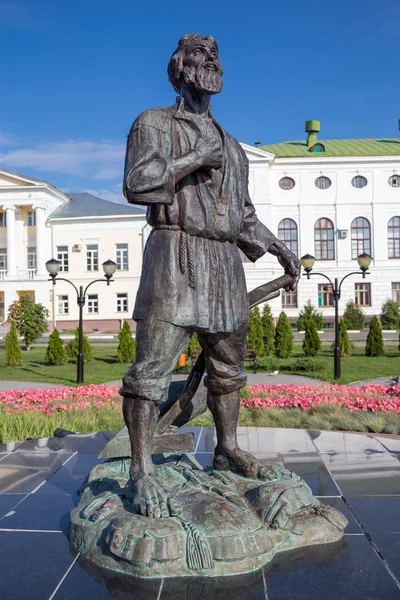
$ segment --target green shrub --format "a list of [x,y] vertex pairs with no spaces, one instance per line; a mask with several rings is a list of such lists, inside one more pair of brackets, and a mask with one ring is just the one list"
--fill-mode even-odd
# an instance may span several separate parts
[[381,311],[380,319],[382,328],[388,330],[393,330],[400,329],[400,302],[389,299],[383,303]]
[[311,318],[306,322],[305,334],[302,346],[304,352],[307,357],[311,357],[315,356],[321,347],[321,341],[318,335],[317,328],[314,320]]
[[296,326],[299,331],[305,331],[306,325],[309,319],[312,319],[315,323],[317,330],[321,330],[324,323],[322,313],[315,308],[309,300],[304,306],[300,312],[298,318],[296,322]]
[[341,319],[339,323],[339,345],[341,358],[342,357],[350,356],[352,353],[352,345],[351,345],[346,326],[344,319]]
[[136,345],[135,341],[132,337],[131,329],[128,322],[124,320],[122,328],[119,332],[118,337],[119,342],[117,352],[117,361],[123,363],[131,363],[134,361],[136,354]]
[[264,305],[262,316],[261,318],[263,331],[264,356],[270,356],[274,354],[274,349],[275,327],[274,322],[270,306],[266,302]]
[[46,332],[48,328],[47,320],[49,316],[49,312],[43,305],[35,303],[31,297],[23,295],[11,304],[8,311],[8,321],[15,321],[17,331],[22,337],[27,350],[30,350],[32,344]]
[[5,340],[5,350],[6,362],[8,366],[14,367],[21,366],[22,362],[22,354],[17,331],[16,324],[14,320],[12,320],[10,330],[7,334]]
[[376,315],[372,319],[366,343],[365,354],[367,356],[373,357],[382,356],[384,353],[384,346],[382,332],[382,328]]
[[284,368],[285,371],[299,372],[318,372],[324,370],[324,360],[317,358],[306,357],[302,357],[304,358],[299,358],[295,360],[285,367]]
[[259,309],[257,306],[249,311],[249,316],[247,334],[247,349],[255,349],[257,356],[264,356],[264,344],[263,337],[264,333],[263,329],[263,325]]
[[281,311],[275,332],[275,351],[276,355],[280,358],[287,358],[292,355],[293,349],[293,342],[294,338],[291,325],[285,312]]
[[57,329],[54,329],[53,333],[49,337],[49,343],[46,351],[45,358],[45,364],[50,365],[60,365],[68,361],[68,356],[66,350],[64,346],[64,341],[60,337],[60,335]]
[[[69,358],[73,359],[77,359],[79,351],[79,327],[75,331],[75,335],[74,339],[68,342],[66,349]],[[92,347],[89,342],[85,334],[83,334],[82,347],[82,351],[83,355],[84,363],[91,363],[93,359]]]
[[344,311],[343,319],[346,325],[347,330],[363,330],[365,323],[365,314],[360,307],[356,305],[354,301],[349,301],[346,306],[345,313]]
[[196,351],[201,350],[201,346],[200,344],[196,333],[193,333],[191,337],[188,345],[185,351],[186,354],[188,358],[191,358],[192,354],[192,352]]

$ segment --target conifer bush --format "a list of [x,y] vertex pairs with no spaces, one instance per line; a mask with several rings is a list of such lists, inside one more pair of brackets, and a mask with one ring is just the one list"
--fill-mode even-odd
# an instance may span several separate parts
[[400,329],[400,302],[397,302],[391,299],[387,299],[382,305],[380,320],[382,328],[388,330],[393,330]]
[[321,341],[318,335],[317,328],[314,320],[311,318],[306,322],[305,334],[302,347],[304,352],[307,357],[311,357],[315,356],[321,347]]
[[341,357],[346,357],[352,355],[352,346],[349,338],[345,321],[342,318],[339,323],[339,343],[340,353]]
[[283,310],[279,317],[275,332],[275,351],[276,355],[280,358],[286,358],[290,357],[293,351],[293,342],[294,338],[291,325],[287,316]]
[[264,356],[270,356],[274,354],[275,327],[273,318],[270,306],[265,302],[262,315],[261,317],[263,332]]
[[253,307],[249,312],[249,316],[247,334],[247,349],[255,349],[257,356],[264,356],[264,342],[263,337],[264,333],[263,328],[263,324],[261,318],[260,312],[258,307]]
[[315,323],[317,331],[322,329],[324,323],[322,313],[315,308],[312,304],[309,299],[300,312],[298,318],[296,322],[296,326],[299,331],[305,331],[308,320],[312,319]]
[[188,345],[185,351],[187,358],[191,359],[192,354],[194,351],[201,350],[201,346],[200,344],[196,333],[193,333],[191,337]]
[[[79,328],[76,328],[75,335],[74,339],[69,342],[66,347],[67,353],[70,359],[77,359],[79,351]],[[92,347],[87,338],[85,334],[83,334],[82,349],[84,363],[91,363],[93,360],[93,354]]]
[[136,353],[136,345],[135,341],[132,337],[131,330],[128,322],[124,319],[123,325],[118,335],[119,342],[117,352],[117,361],[123,363],[131,363],[134,361]]
[[361,308],[352,301],[347,301],[346,308],[343,317],[347,330],[363,330],[365,323],[365,314]]
[[5,352],[6,362],[8,366],[15,367],[22,365],[22,354],[17,331],[16,324],[14,320],[12,320],[10,330],[7,334],[5,340]]
[[23,338],[26,350],[30,350],[32,344],[44,334],[48,328],[47,320],[49,317],[49,311],[41,304],[37,303],[29,296],[24,295],[11,304],[8,311],[8,322],[15,321],[17,331]]
[[60,337],[60,335],[57,329],[54,329],[53,333],[49,337],[49,343],[46,351],[45,358],[45,364],[50,365],[60,365],[65,363],[68,359],[68,355],[66,350],[64,346],[64,341]]
[[366,356],[375,357],[382,356],[384,353],[384,346],[382,332],[382,328],[376,315],[372,319],[366,343],[365,354]]

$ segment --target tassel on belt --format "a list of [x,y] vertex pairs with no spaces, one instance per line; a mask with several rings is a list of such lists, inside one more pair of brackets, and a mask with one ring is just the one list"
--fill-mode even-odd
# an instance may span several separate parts
[[156,230],[180,231],[179,250],[179,265],[181,273],[185,274],[187,269],[188,275],[188,286],[195,289],[195,272],[193,254],[193,237],[181,229],[180,227],[172,225],[158,225],[153,228]]

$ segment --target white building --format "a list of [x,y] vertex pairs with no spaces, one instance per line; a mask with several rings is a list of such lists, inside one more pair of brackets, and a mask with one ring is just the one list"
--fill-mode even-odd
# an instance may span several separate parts
[[[400,301],[400,139],[339,140],[317,141],[318,122],[311,121],[307,139],[259,147],[243,145],[250,162],[249,190],[260,219],[299,256],[309,253],[317,258],[314,269],[334,278],[341,278],[353,270],[360,274],[347,278],[342,287],[341,314],[348,300],[355,300],[369,316],[380,313],[382,304],[388,297]],[[29,294],[49,309],[52,321],[61,330],[77,326],[78,310],[75,291],[69,283],[59,281],[53,289],[45,268],[45,261],[52,257],[62,262],[59,277],[67,277],[78,287],[103,276],[101,263],[110,258],[119,264],[113,282],[108,288],[105,283],[95,283],[89,289],[84,310],[85,329],[117,330],[122,319],[130,319],[132,313],[141,271],[143,246],[150,229],[146,225],[144,208],[110,202],[88,194],[65,194],[47,183],[0,169],[0,323],[6,319],[9,305],[22,294]],[[283,294],[270,304],[276,318],[284,307],[292,321],[308,300],[320,308],[327,322],[333,320],[332,294],[328,282],[317,275],[307,281],[303,276],[296,293]],[[282,269],[275,257],[267,254],[256,263],[244,262],[249,290],[281,275]],[[363,280],[355,258],[364,251],[374,257],[369,276]]]
[[[307,123],[308,138],[301,141],[292,141],[261,147],[243,145],[250,162],[250,194],[257,209],[259,218],[300,257],[308,253],[316,257],[314,271],[322,272],[332,279],[340,278],[355,270],[359,275],[349,277],[343,284],[339,312],[343,314],[347,300],[353,300],[362,307],[367,316],[380,315],[382,303],[389,298],[400,301],[400,139],[366,139],[318,141],[315,134],[319,131],[319,122],[312,121]],[[320,309],[328,322],[333,320],[332,293],[328,281],[314,274],[309,281],[303,276],[296,293],[282,293],[280,297],[270,303],[275,317],[283,309],[293,321],[308,299]],[[276,259],[267,254],[254,264],[246,262],[245,269],[249,290],[283,273]],[[374,259],[368,276],[363,279],[355,257],[363,252],[370,254]]]
[[[140,277],[143,233],[146,225],[144,208],[113,203],[88,194],[72,194],[68,196],[47,183],[0,169],[0,323],[6,319],[9,305],[23,294],[32,296],[36,302],[43,304],[50,311],[50,321],[60,329],[77,327],[78,319],[77,294],[69,283],[60,280],[53,288],[44,264],[51,256],[61,261],[60,276],[69,279],[79,288],[98,278],[105,282],[95,283],[89,288],[84,309],[85,329],[118,329],[122,318],[130,321]],[[107,287],[101,265],[107,259],[113,260],[118,264],[113,282]]]

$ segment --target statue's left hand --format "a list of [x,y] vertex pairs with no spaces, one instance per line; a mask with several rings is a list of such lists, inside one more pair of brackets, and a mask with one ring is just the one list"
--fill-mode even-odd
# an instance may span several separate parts
[[301,264],[298,258],[288,249],[284,246],[282,250],[278,255],[278,260],[281,265],[284,269],[286,274],[290,275],[292,278],[292,282],[285,289],[285,291],[295,290],[298,284],[301,272]]

